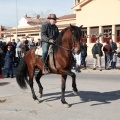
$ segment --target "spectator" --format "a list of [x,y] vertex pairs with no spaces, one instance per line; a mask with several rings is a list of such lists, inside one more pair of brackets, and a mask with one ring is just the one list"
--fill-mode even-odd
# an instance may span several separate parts
[[34,38],[31,38],[31,42],[29,42],[29,46],[30,48],[35,46]]
[[112,65],[112,69],[115,69],[116,68],[117,58],[117,53],[118,52],[114,51],[111,64]]
[[120,67],[120,41],[119,43],[119,47],[118,45],[117,53],[119,65]]
[[41,48],[41,41],[42,40],[38,39],[38,43],[37,41],[36,46],[40,46]]
[[114,43],[112,39],[109,40],[109,45],[111,46],[112,50],[112,54],[110,55],[110,59],[112,62],[112,58],[114,53],[117,49],[117,44],[115,42]]
[[87,51],[87,47],[86,43],[83,42],[81,46],[81,65],[84,65],[84,69],[86,69],[86,63]]
[[2,73],[2,67],[3,61],[2,63],[3,59],[3,51],[0,47],[0,78],[3,78]]
[[[3,78],[2,73],[2,66],[0,61],[0,79]],[[0,60],[1,62],[1,57]]]
[[2,43],[4,42],[0,41],[0,70],[1,72],[0,73],[1,79],[2,77],[2,69],[1,71],[2,67],[4,66],[4,60],[6,52],[6,46]]
[[107,40],[105,47],[104,45],[103,49],[105,56],[105,68],[106,70],[110,70],[109,66],[110,62],[110,55],[112,54],[112,50],[111,46],[110,46],[108,41]]
[[102,47],[104,45],[100,43],[99,40],[96,40],[96,42],[93,47],[92,50],[92,52],[94,60],[93,70],[96,70],[97,62],[98,62],[99,67],[100,71],[102,71],[101,64],[101,57],[103,56]]
[[5,57],[5,63],[4,68],[5,66],[7,74],[6,78],[9,78],[11,74],[11,78],[13,78],[13,64],[14,52],[12,51],[13,47],[12,46],[8,46],[8,50]]
[[24,45],[24,51],[23,52],[25,56],[27,52],[28,50],[29,52],[29,44],[28,46],[29,41],[27,40],[25,40]]
[[17,42],[16,44],[15,39],[12,39],[12,43],[11,43],[14,47],[13,51],[14,53],[14,60],[15,62],[16,54],[16,50]]
[[21,54],[22,46],[22,41],[21,43],[20,39],[18,39],[16,49],[17,47],[17,53],[19,61],[22,57],[22,52]]

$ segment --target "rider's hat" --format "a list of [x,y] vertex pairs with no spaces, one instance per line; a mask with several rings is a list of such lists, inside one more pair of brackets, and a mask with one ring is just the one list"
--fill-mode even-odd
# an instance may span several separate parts
[[50,15],[46,18],[49,19],[56,19],[54,20],[58,19],[56,16],[56,14],[48,14]]

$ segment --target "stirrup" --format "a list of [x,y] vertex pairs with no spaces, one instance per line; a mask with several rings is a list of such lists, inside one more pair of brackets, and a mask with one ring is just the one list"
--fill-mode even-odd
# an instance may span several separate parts
[[48,67],[44,67],[42,71],[43,74],[47,74],[51,72],[50,71]]

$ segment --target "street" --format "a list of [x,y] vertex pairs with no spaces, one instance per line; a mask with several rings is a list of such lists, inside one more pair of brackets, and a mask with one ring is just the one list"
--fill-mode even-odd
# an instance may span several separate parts
[[[2,103],[1,101],[0,106],[0,120],[27,120],[61,120],[61,119],[68,120],[101,120],[120,120],[120,87],[120,79],[119,70],[109,71],[107,71],[103,70],[102,72],[98,70],[94,71],[89,69],[88,70],[84,70],[83,69],[81,73],[76,73],[77,77],[76,81],[79,92],[77,96],[75,96],[72,92],[72,80],[69,76],[67,79],[66,86],[66,101],[70,104],[70,108],[64,108],[60,100],[61,92],[61,79],[59,75],[47,75],[42,77],[41,80],[44,89],[43,92],[43,97],[39,98],[40,102],[39,104],[35,102],[32,98],[31,91],[29,87],[25,90],[20,89],[16,82],[15,78],[13,79],[9,78],[5,79],[0,79],[0,100],[5,99],[6,101]],[[36,94],[37,96],[38,94],[38,87],[36,81],[34,81],[34,86]]]

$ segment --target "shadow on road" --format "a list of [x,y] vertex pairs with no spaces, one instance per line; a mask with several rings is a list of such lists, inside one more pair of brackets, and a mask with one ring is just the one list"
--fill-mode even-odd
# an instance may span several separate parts
[[[92,101],[96,102],[95,104],[91,104],[91,106],[99,105],[104,104],[110,104],[112,101],[120,99],[120,90],[116,91],[104,92],[88,91],[79,91],[78,96],[80,97],[81,101],[76,103],[70,104],[72,107],[72,105],[84,103],[89,102],[94,102]],[[52,101],[57,100],[61,98],[61,92],[56,92],[58,93],[54,93],[44,94],[43,97],[46,96],[48,97],[48,98],[41,100],[43,101],[47,101],[45,102],[50,101]],[[75,96],[72,91],[66,91],[65,97],[73,97]],[[52,96],[50,97],[48,96]]]
[[10,82],[0,82],[0,86],[2,86],[10,84]]

